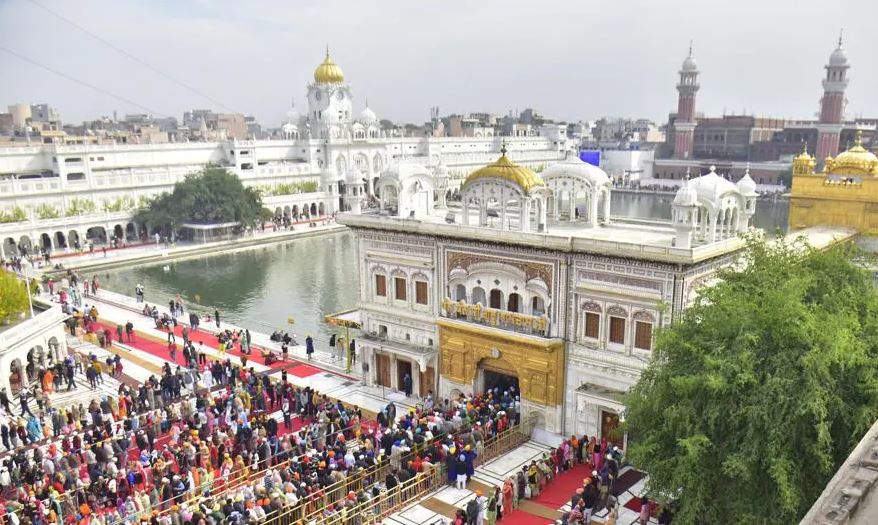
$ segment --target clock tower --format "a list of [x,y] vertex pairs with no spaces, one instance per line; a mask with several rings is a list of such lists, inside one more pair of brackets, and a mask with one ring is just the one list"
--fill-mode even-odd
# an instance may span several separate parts
[[314,82],[308,85],[308,104],[309,108],[308,119],[312,124],[312,131],[317,138],[326,139],[344,138],[348,133],[352,118],[352,99],[350,87],[344,80],[344,75],[341,69],[331,58],[327,47],[325,59],[316,69],[314,73]]

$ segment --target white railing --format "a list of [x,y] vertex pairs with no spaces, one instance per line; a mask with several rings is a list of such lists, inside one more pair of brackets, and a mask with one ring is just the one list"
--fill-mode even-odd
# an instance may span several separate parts
[[[62,311],[60,305],[54,304],[42,311],[35,309],[35,314],[34,318],[21,321],[12,327],[0,332],[0,352],[12,347],[24,339],[54,326],[64,321],[67,316]],[[38,308],[43,304],[39,302],[36,306]]]

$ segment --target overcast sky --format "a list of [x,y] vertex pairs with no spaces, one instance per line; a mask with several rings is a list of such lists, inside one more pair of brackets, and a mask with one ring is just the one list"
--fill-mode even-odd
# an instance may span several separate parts
[[[748,112],[768,116],[810,119],[817,109],[823,68],[843,26],[845,44],[851,64],[847,116],[878,116],[878,3],[874,0],[617,0],[556,2],[548,0],[317,0],[0,0],[0,46],[150,109],[154,114],[179,116],[192,107],[223,108],[159,75],[34,5],[40,3],[233,110],[255,115],[264,125],[279,125],[293,96],[301,109],[305,104],[305,87],[328,45],[354,91],[357,113],[366,97],[380,117],[421,123],[429,118],[429,106],[439,106],[441,113],[480,111],[500,113],[531,107],[552,118],[574,120],[613,116],[646,117],[662,120],[675,108],[677,71],[693,38],[701,74],[697,110],[709,114]],[[145,110],[74,83],[0,50],[0,109],[13,102],[47,102],[58,108],[66,122]]]

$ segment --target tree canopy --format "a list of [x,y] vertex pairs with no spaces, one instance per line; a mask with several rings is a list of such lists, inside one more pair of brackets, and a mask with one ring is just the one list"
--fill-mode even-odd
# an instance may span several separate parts
[[24,312],[28,309],[28,304],[27,289],[23,281],[17,278],[17,276],[11,272],[0,269],[0,324],[4,324],[16,319]]
[[721,271],[722,281],[702,291],[698,300],[673,325],[657,334],[654,358],[626,399],[630,444],[629,459],[649,474],[647,489],[658,499],[677,499],[676,523],[797,523],[878,415],[878,297],[870,274],[855,262],[856,250],[848,245],[821,251],[809,248],[800,241],[768,243],[753,239],[738,271]]
[[244,226],[255,226],[261,221],[262,211],[262,202],[258,191],[252,188],[245,187],[237,176],[222,168],[208,167],[201,172],[187,176],[183,181],[176,183],[172,193],[164,193],[149,201],[146,206],[137,213],[136,220],[152,225],[173,229],[185,223],[208,224],[239,222]]

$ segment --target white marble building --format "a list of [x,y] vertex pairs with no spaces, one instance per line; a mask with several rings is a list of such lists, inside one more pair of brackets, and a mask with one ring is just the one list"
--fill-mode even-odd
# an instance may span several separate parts
[[[449,138],[388,136],[380,130],[378,114],[366,104],[356,113],[353,88],[327,53],[306,89],[308,106],[304,114],[291,106],[283,128],[284,140],[238,140],[165,144],[35,145],[0,148],[0,210],[1,216],[24,215],[23,220],[0,223],[0,258],[10,256],[22,247],[32,251],[39,246],[57,250],[90,240],[101,242],[112,235],[128,239],[138,237],[140,226],[131,222],[132,210],[147,198],[172,189],[174,183],[210,164],[224,167],[238,175],[247,185],[263,188],[265,205],[279,214],[321,216],[353,204],[350,192],[345,202],[345,186],[362,179],[363,197],[374,194],[375,184],[387,167],[403,159],[431,168],[442,164],[447,173],[447,190],[456,189],[471,170],[493,160],[500,148],[500,137]],[[567,145],[551,137],[522,137],[508,139],[509,156],[521,164],[536,168],[558,161]]]
[[[472,172],[464,181],[460,206],[407,214],[387,210],[337,216],[357,235],[361,286],[357,311],[347,314],[364,326],[358,342],[369,368],[368,383],[400,390],[405,373],[412,375],[414,397],[432,390],[445,397],[455,391],[477,391],[491,385],[506,388],[517,383],[525,410],[540,414],[541,425],[551,433],[604,435],[623,445],[626,437],[613,432],[624,409],[620,396],[634,384],[651,357],[654,329],[665,325],[694,299],[698,287],[711,281],[717,269],[730,264],[745,244],[737,234],[748,229],[756,196],[749,175],[735,184],[713,172],[688,182],[675,199],[672,221],[631,220],[612,216],[608,174],[572,155],[539,174],[511,161],[504,152],[497,161]],[[434,190],[423,177],[429,169],[408,164],[389,173],[417,173],[423,191]],[[394,210],[410,209],[416,192],[399,191]],[[434,167],[434,187],[443,183],[443,171]]]

